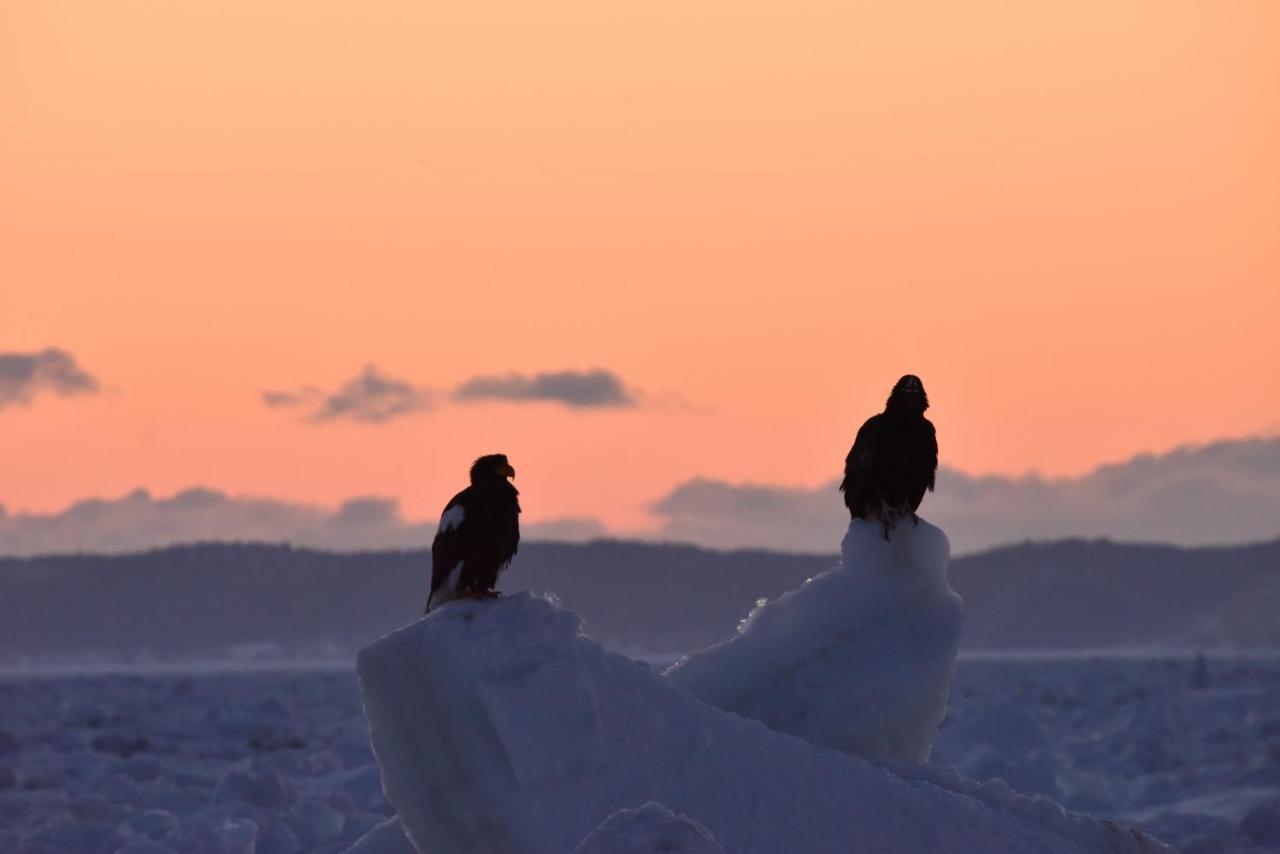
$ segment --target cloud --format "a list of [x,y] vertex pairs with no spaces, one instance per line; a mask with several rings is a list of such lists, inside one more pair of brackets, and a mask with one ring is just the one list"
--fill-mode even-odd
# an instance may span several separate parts
[[616,408],[633,406],[637,401],[617,376],[611,372],[597,369],[583,372],[569,370],[565,371],[537,373],[531,376],[515,373],[499,376],[477,376],[459,385],[453,392],[453,398],[466,402],[492,400],[518,403],[531,402],[552,402],[575,408]]
[[261,393],[262,400],[268,407],[297,407],[315,403],[323,398],[323,393],[317,388],[308,386],[295,391],[274,391],[268,390]]
[[598,520],[589,518],[570,517],[530,523],[522,523],[521,528],[522,539],[564,542],[584,542],[609,537],[609,530]]
[[[305,419],[313,423],[323,423],[346,418],[367,423],[383,423],[397,417],[434,409],[444,396],[432,389],[388,376],[372,364],[357,376],[330,393],[311,385],[292,390],[266,390],[260,393],[263,403],[270,408],[294,408],[306,411]],[[509,403],[552,402],[576,409],[633,407],[638,399],[614,373],[604,370],[578,371],[541,372],[530,376],[517,373],[476,376],[458,385],[446,397],[457,402],[499,401]]]
[[830,553],[839,551],[838,538],[847,522],[847,514],[833,483],[829,488],[809,489],[751,484],[733,484],[699,477],[681,484],[649,508],[661,521],[658,538],[719,548],[762,547],[780,550]]
[[65,397],[98,392],[100,387],[97,380],[78,365],[74,357],[66,351],[55,348],[47,348],[37,352],[0,352],[0,409],[13,405],[27,405],[37,394],[46,391]]
[[[927,495],[921,514],[945,529],[957,554],[1011,542],[1079,536],[1192,545],[1258,541],[1280,536],[1280,439],[1224,440],[1203,446],[1182,448],[1161,456],[1143,455],[1117,465],[1105,466],[1077,479],[978,477],[947,469],[940,471],[937,492]],[[836,553],[847,518],[835,481],[816,489],[731,484],[712,480],[692,480],[679,486],[650,508],[661,519],[660,537],[718,547],[763,547],[814,552]]]
[[434,407],[435,395],[432,390],[384,374],[374,365],[367,365],[360,374],[328,393],[309,385],[294,391],[281,391],[269,390],[262,392],[262,400],[268,407],[288,407],[308,410],[306,416],[307,420],[317,423],[346,419],[367,423],[383,423],[398,417],[425,411]]
[[[333,509],[263,498],[235,497],[207,488],[194,488],[160,499],[141,489],[117,499],[87,499],[57,513],[43,514],[6,512],[0,505],[0,555],[27,555],[74,552],[125,552],[200,541],[239,541],[278,542],[337,551],[428,547],[434,537],[435,521],[411,521],[404,518],[397,500],[383,497],[356,497]],[[522,525],[525,540],[590,540],[604,535],[603,525],[592,519],[554,519]]]

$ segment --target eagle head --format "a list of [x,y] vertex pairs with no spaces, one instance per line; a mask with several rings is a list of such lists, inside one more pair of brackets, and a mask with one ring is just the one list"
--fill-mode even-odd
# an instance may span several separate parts
[[472,484],[484,482],[503,481],[508,478],[514,478],[516,473],[505,454],[490,454],[479,458],[474,462],[470,470],[470,479]]
[[922,414],[929,406],[928,398],[921,380],[917,376],[909,374],[901,377],[896,383],[886,404],[886,410],[901,411]]

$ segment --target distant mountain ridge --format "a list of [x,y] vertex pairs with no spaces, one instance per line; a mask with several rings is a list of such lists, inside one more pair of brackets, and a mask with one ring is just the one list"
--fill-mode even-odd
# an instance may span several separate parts
[[[429,554],[423,550],[340,554],[259,544],[200,544],[127,555],[75,555],[0,559],[0,663],[88,659],[100,661],[347,657],[359,646],[419,616],[429,573]],[[969,651],[1201,649],[1280,649],[1280,540],[1248,546],[1196,548],[1067,540],[1014,545],[952,561],[951,580],[967,605],[963,646]],[[548,591],[585,617],[587,631],[614,648],[660,654],[698,649],[730,635],[759,597],[774,597],[835,564],[836,557],[750,551],[720,552],[689,546],[603,540],[584,544],[529,543],[501,582],[506,590]]]

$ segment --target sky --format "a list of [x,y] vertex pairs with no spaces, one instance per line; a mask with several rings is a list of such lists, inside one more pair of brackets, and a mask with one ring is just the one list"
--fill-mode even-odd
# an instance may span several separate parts
[[691,479],[814,491],[836,478],[853,435],[903,372],[924,377],[946,467],[973,475],[1078,476],[1137,455],[1280,431],[1280,157],[1280,6],[1271,2],[912,0],[897,3],[757,2],[548,3],[285,0],[179,4],[151,0],[16,2],[0,7],[0,495],[8,512],[55,513],[84,497],[179,493],[192,487],[333,509],[360,495],[393,498],[407,519],[433,519],[483,452],[510,455],[530,524],[592,518],[617,531],[661,526],[655,505]]

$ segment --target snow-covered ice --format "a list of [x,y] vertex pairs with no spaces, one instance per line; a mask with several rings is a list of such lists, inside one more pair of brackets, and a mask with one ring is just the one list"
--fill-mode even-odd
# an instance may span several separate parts
[[961,660],[948,718],[937,737],[933,761],[980,779],[1002,778],[1019,791],[1052,797],[1073,808],[1139,826],[1189,852],[1280,851],[1280,841],[1258,847],[1244,824],[1249,812],[1280,801],[1280,661],[1274,658],[1215,659],[1208,667],[1213,674],[1212,686],[1200,687],[1196,674],[1206,666],[1189,659],[1103,657]]
[[647,665],[606,651],[582,633],[578,617],[534,596],[452,604],[370,646],[359,661],[367,728],[349,671],[0,679],[0,851],[30,854],[71,851],[92,854],[449,854],[600,854],[891,851],[1159,851],[1164,846],[1123,826],[1140,827],[1198,854],[1280,853],[1280,661],[1264,659],[991,659],[954,662],[962,609],[946,582],[947,538],[923,521],[883,539],[878,525],[855,522],[845,539],[841,565],[753,612],[733,639],[679,662],[667,679]]
[[381,767],[384,790],[416,850],[433,854],[564,854],[617,810],[655,801],[704,825],[726,851],[744,854],[786,851],[831,853],[876,850],[937,850],[997,852],[1131,852],[1164,850],[1157,842],[1118,825],[1067,812],[1049,800],[1021,797],[1000,781],[980,784],[944,770],[908,765],[879,765],[804,741],[707,705],[642,664],[605,650],[581,632],[577,616],[533,596],[519,595],[491,602],[455,602],[363,649],[357,662],[374,751]]
[[[184,849],[177,842],[220,833],[224,819],[253,821],[258,828],[257,853],[289,851],[287,834],[271,831],[281,816],[299,841],[294,853],[337,854],[393,814],[381,791],[355,677],[348,669],[264,672],[0,677],[0,853],[9,854],[91,851],[162,854],[227,851],[221,844]],[[1208,657],[1211,685],[1191,688],[1192,658],[1079,657],[1069,658],[959,659],[947,719],[938,734],[931,763],[956,767],[965,777],[1005,779],[1018,792],[1048,794],[1068,808],[1139,827],[1191,854],[1238,852],[1280,854],[1272,834],[1280,785],[1280,659]],[[213,792],[229,771],[272,769],[298,793],[298,802],[282,814],[243,802],[217,802]],[[128,758],[90,746],[104,732],[149,742]],[[69,848],[52,844],[73,834],[98,840],[101,847]],[[395,823],[400,848],[384,847],[376,854],[414,854]]]
[[723,850],[704,826],[688,817],[677,815],[661,804],[650,802],[635,809],[626,809],[616,812],[588,836],[571,854],[725,854]]
[[949,586],[946,574],[950,548],[944,532],[925,521],[902,520],[886,539],[880,522],[853,519],[842,543],[842,563],[773,601],[761,604],[744,621],[736,637],[680,661],[666,672],[669,679],[709,704],[822,745],[873,758],[927,761],[933,738],[945,715],[963,615],[960,598]]
[[[634,809],[622,809],[611,815],[568,854],[725,854],[705,827],[689,818],[677,815],[663,805],[651,802]],[[375,828],[342,854],[416,854],[416,850],[408,838],[398,819],[391,819]]]
[[345,850],[340,854],[418,854],[405,833],[398,818],[392,818],[380,824],[359,840],[351,847]]
[[9,786],[0,781],[0,852],[7,854],[114,854],[293,854],[339,852],[393,814],[383,797],[351,673],[322,671],[187,675],[111,675],[52,678],[0,679],[0,764],[11,779]]

